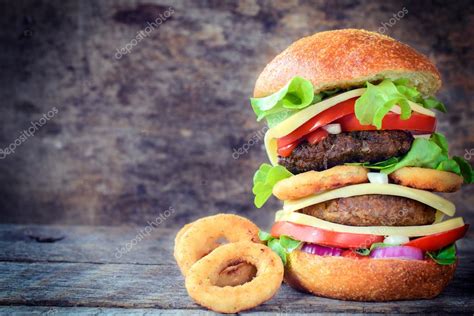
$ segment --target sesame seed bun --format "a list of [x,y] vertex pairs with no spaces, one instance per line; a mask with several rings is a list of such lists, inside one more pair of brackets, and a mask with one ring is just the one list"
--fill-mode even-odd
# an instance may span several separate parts
[[457,264],[447,265],[439,265],[430,260],[367,259],[359,259],[344,257],[325,257],[309,254],[299,251],[293,251],[288,257],[288,263],[285,269],[285,282],[298,290],[309,292],[315,295],[343,300],[366,301],[385,301],[423,299],[432,298],[440,294],[452,278]]
[[422,93],[426,95],[432,95],[441,87],[441,80],[439,72],[430,60],[410,47],[391,38],[377,33],[355,29],[345,29],[339,30],[322,32],[300,39],[292,44],[268,64],[258,78],[254,90],[254,97],[264,97],[277,91],[295,76],[300,76],[309,80],[314,84],[315,93],[336,88],[349,88],[363,85],[366,81],[375,82],[388,78],[392,79],[407,78]]

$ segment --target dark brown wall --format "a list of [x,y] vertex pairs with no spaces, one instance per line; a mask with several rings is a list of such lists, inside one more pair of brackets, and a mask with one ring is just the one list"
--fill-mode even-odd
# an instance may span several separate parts
[[[19,137],[21,133],[55,106],[59,112],[0,163],[0,206],[1,222],[20,223],[72,223],[97,225],[144,224],[170,207],[175,210],[166,223],[175,226],[202,215],[220,212],[239,212],[267,227],[280,204],[274,200],[261,210],[256,210],[252,204],[251,181],[254,171],[266,158],[261,141],[238,159],[233,159],[233,150],[241,147],[261,131],[263,125],[256,122],[248,101],[257,75],[271,58],[297,38],[322,30],[352,27],[383,32],[411,45],[429,56],[438,65],[445,83],[438,96],[448,105],[449,114],[440,116],[439,129],[449,136],[452,154],[461,155],[474,147],[473,105],[474,75],[473,69],[474,7],[470,1],[403,1],[245,1],[239,2],[203,1],[1,1],[0,42],[1,148],[5,147]],[[115,58],[116,50],[131,41],[146,24],[165,12],[171,6],[175,13],[119,60]],[[452,195],[464,217],[474,211],[473,187]],[[405,7],[408,13],[390,27],[391,17]]]

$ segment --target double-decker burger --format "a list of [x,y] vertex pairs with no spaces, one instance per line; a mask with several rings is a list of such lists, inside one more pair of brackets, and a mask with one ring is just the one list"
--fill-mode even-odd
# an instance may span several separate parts
[[461,217],[455,217],[455,205],[434,192],[455,192],[464,184],[473,182],[472,168],[462,157],[450,157],[446,137],[436,132],[437,114],[446,111],[445,106],[433,96],[441,85],[440,74],[428,58],[409,47],[389,37],[363,30],[347,29],[318,33],[296,41],[268,64],[258,78],[251,103],[259,121],[265,119],[270,127],[265,136],[265,145],[271,164],[263,164],[255,174],[253,190],[256,206],[261,207],[272,194],[284,202],[269,233],[260,232],[260,238],[279,254],[285,265],[285,280],[290,286],[321,296],[347,300],[378,301],[431,298],[439,294],[453,276],[457,263],[455,242],[464,236],[468,228]]

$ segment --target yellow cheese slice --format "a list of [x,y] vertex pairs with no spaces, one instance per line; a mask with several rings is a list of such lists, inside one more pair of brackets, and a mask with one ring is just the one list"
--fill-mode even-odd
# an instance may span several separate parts
[[430,225],[414,226],[405,226],[401,227],[391,226],[369,226],[365,227],[357,226],[350,226],[333,223],[319,219],[315,217],[299,213],[287,211],[277,211],[275,218],[275,222],[284,221],[318,228],[331,231],[346,233],[365,234],[383,236],[393,235],[411,237],[424,236],[443,232],[463,226],[465,221],[460,217],[453,218],[446,221]]
[[364,183],[365,184],[360,184],[348,186],[328,191],[300,199],[296,200],[289,200],[284,202],[283,210],[288,211],[295,211],[311,205],[318,204],[329,200],[348,197],[364,195],[377,194],[397,196],[403,197],[418,201],[444,213],[449,216],[453,216],[455,213],[455,205],[451,202],[437,195],[427,191],[416,189],[394,184],[386,184]]
[[435,222],[433,223],[438,223],[443,221],[445,214],[441,212],[438,210],[437,209],[435,216]]

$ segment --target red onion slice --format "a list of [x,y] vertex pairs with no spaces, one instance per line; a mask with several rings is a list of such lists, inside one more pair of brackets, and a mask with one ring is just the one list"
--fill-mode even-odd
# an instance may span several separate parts
[[322,256],[341,256],[342,252],[342,249],[338,248],[329,247],[317,245],[317,244],[306,243],[302,246],[301,251],[312,254]]
[[393,246],[391,247],[386,247],[376,248],[371,252],[370,257],[376,259],[387,258],[391,258],[411,260],[424,260],[424,255],[422,250],[414,247],[408,246]]

